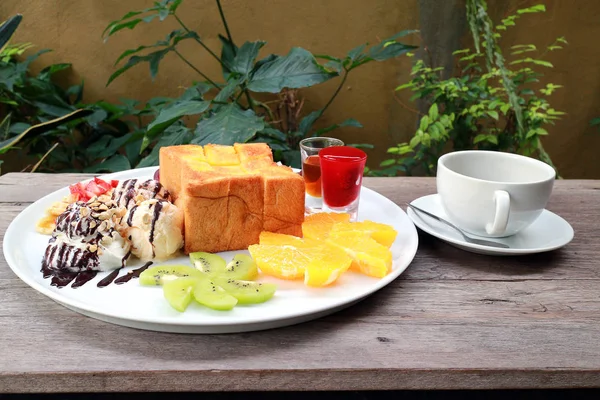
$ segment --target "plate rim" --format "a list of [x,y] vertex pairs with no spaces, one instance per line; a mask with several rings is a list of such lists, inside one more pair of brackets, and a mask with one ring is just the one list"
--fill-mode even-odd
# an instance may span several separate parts
[[[372,189],[363,186],[361,190],[361,197],[365,191],[376,197],[380,201],[388,202],[399,210],[401,216],[403,213],[409,223],[406,232],[411,239],[406,246],[402,247],[402,254],[407,260],[405,264],[385,277],[378,280],[365,292],[349,297],[343,297],[330,304],[321,305],[310,310],[293,310],[284,316],[275,315],[257,320],[233,322],[227,320],[211,322],[195,321],[191,320],[171,321],[159,320],[145,317],[125,316],[115,311],[104,311],[97,306],[88,304],[78,299],[67,298],[35,280],[33,274],[28,275],[14,258],[13,251],[8,248],[9,241],[7,238],[19,232],[19,222],[36,205],[69,189],[67,185],[50,193],[30,204],[15,216],[7,228],[3,240],[3,251],[4,257],[10,269],[27,285],[54,301],[71,310],[76,309],[77,313],[101,320],[91,314],[102,316],[104,322],[109,319],[124,320],[132,322],[136,325],[176,326],[190,328],[214,328],[263,324],[272,325],[277,321],[288,321],[304,318],[305,322],[312,319],[308,316],[325,313],[329,310],[335,311],[360,301],[382,289],[400,276],[413,262],[419,246],[419,238],[415,224],[407,213],[395,202]],[[154,166],[136,169],[131,169],[103,175],[95,175],[101,179],[111,179],[118,175],[135,171],[143,176],[154,172],[160,167]],[[79,181],[84,182],[90,181],[93,177]],[[114,324],[128,326],[117,322],[110,321]],[[149,327],[139,329],[157,330]],[[291,322],[281,326],[291,325]]]
[[[486,252],[486,254],[503,255],[524,255],[540,253],[551,251],[564,247],[572,241],[574,237],[574,230],[570,223],[557,214],[550,211],[545,208],[540,216],[545,214],[563,221],[569,228],[568,239],[560,243],[553,246],[540,247],[536,248],[498,248],[470,243],[463,240],[453,238],[439,232],[426,222],[415,212],[411,208],[407,208],[407,215],[418,228],[431,235],[441,240],[460,247],[466,251],[479,250]],[[417,202],[426,198],[439,198],[439,193],[432,194],[421,196],[411,201],[411,204],[418,206]]]

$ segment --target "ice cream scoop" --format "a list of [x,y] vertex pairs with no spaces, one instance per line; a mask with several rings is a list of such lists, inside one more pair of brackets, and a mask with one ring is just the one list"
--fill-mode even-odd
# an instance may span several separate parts
[[159,181],[152,179],[143,180],[133,179],[129,179],[120,182],[118,186],[112,191],[112,198],[116,203],[118,207],[124,207],[129,209],[143,201],[151,199],[156,199],[170,201],[172,200],[171,196],[167,189],[162,186]]
[[71,272],[98,271],[109,271],[124,266],[130,254],[130,244],[124,240],[116,229],[117,222],[125,211],[116,207],[114,202],[107,196],[100,196],[100,198],[93,198],[88,203],[80,202],[73,203],[56,219],[56,226],[49,241],[42,264],[43,269],[51,271],[67,271]]
[[149,199],[141,202],[129,209],[123,219],[125,224],[125,235],[132,244],[132,253],[142,260],[165,259],[177,252],[183,245],[183,212],[171,202],[157,199]]

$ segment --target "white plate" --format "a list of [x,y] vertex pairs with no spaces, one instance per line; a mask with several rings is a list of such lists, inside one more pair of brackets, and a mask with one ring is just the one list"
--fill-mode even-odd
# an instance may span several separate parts
[[[491,255],[521,255],[545,252],[557,249],[569,243],[574,238],[574,232],[570,224],[558,215],[546,210],[527,228],[512,236],[505,238],[498,238],[488,239],[506,244],[511,248],[499,248],[480,245],[466,242],[459,232],[444,224],[409,208],[408,215],[417,227],[430,234],[458,248],[475,253]],[[411,204],[448,221],[449,220],[443,208],[438,194],[433,194],[416,199]]]
[[[225,312],[214,311],[203,307],[193,302],[183,314],[171,308],[163,296],[161,287],[143,287],[134,279],[122,285],[111,284],[103,288],[98,288],[96,283],[109,273],[100,273],[92,280],[81,287],[74,289],[69,286],[60,289],[50,285],[50,280],[43,278],[40,270],[41,262],[49,237],[35,232],[35,224],[49,205],[68,194],[68,188],[64,188],[46,196],[23,210],[9,225],[4,238],[3,249],[6,260],[16,275],[31,287],[68,308],[88,316],[112,323],[142,329],[170,332],[193,333],[219,333],[242,332],[274,328],[300,323],[329,314],[351,305],[382,288],[398,277],[408,266],[414,258],[418,245],[418,237],[415,226],[400,207],[378,193],[363,187],[359,209],[359,219],[367,219],[392,225],[399,233],[391,249],[393,256],[393,269],[389,275],[380,280],[348,271],[332,286],[324,288],[308,288],[300,281],[285,281],[262,275],[260,280],[275,282],[280,286],[272,300],[262,304],[249,306],[236,306],[233,310]],[[157,167],[150,167],[107,175],[100,178],[109,179],[151,178]],[[188,257],[182,256],[166,263],[173,264],[189,263]],[[219,253],[228,260],[240,251]],[[141,266],[142,261],[128,266],[126,270]]]

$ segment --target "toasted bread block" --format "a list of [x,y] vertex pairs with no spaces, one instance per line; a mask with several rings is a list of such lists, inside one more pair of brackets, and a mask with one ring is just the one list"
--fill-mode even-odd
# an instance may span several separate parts
[[305,185],[303,178],[295,173],[287,167],[273,166],[269,168],[261,170],[264,181],[264,230],[266,231],[287,234],[302,237],[302,224],[304,220],[304,195],[300,197],[296,193],[304,193]]
[[172,193],[179,193],[181,190],[181,170],[185,160],[194,160],[201,161],[205,159],[204,153],[201,146],[193,145],[182,145],[176,146],[162,147],[159,152],[160,183],[164,185],[167,181],[171,187],[173,191]]
[[304,180],[289,168],[276,165],[273,160],[271,151],[267,144],[236,144],[232,146],[210,145],[203,146],[174,146],[161,148],[160,156],[161,182],[171,193],[175,199],[175,204],[184,211],[184,249],[186,253],[198,251],[216,252],[245,249],[250,245],[259,243],[259,236],[262,231],[268,231],[302,236],[302,223],[304,219]]

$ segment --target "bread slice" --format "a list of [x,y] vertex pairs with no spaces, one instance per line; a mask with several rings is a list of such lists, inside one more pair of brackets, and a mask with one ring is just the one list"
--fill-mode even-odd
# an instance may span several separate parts
[[197,251],[216,252],[245,249],[250,245],[259,243],[260,231],[267,231],[301,236],[304,217],[304,203],[305,193],[304,180],[290,168],[274,164],[271,150],[268,145],[259,143],[229,146],[215,145],[196,146],[190,145],[164,147],[160,149],[160,181],[170,192],[175,199],[175,204],[184,211],[185,254]]

